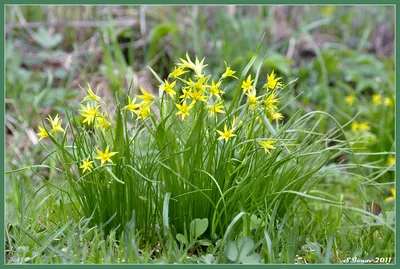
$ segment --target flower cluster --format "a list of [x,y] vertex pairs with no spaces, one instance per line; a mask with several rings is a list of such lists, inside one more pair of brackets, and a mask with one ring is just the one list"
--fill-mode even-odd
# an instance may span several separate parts
[[[225,62],[225,72],[215,79],[205,73],[204,57],[201,61],[196,57],[193,62],[187,53],[185,59],[180,58],[180,62],[176,64],[175,68],[159,86],[161,95],[157,97],[140,86],[140,93],[132,97],[127,95],[127,102],[121,109],[130,112],[131,117],[144,121],[148,118],[155,119],[154,109],[158,107],[161,111],[163,104],[183,122],[199,111],[205,111],[209,117],[214,118],[216,123],[220,120],[222,114],[227,115],[222,120],[223,125],[215,125],[215,131],[220,136],[216,139],[227,142],[237,136],[236,132],[241,124],[234,113],[228,113],[223,96],[226,89],[222,86],[227,79],[240,80],[235,76],[236,72]],[[256,90],[255,80],[251,74],[238,85],[242,90],[242,100],[247,98],[247,107],[246,111],[259,120],[262,112],[270,120],[283,120],[283,115],[278,110],[277,106],[279,101],[278,94],[284,85],[273,70],[268,76],[262,89]],[[86,89],[86,96],[82,101],[80,113],[82,125],[91,128],[100,128],[106,132],[113,126],[107,106],[101,98],[93,92],[89,83]],[[52,127],[49,133],[44,127],[40,126],[38,136],[42,139],[51,135],[56,132],[65,132],[61,125],[62,121],[58,115],[53,119],[50,115],[48,119]],[[94,148],[99,156],[93,158],[101,161],[101,166],[108,162],[112,162],[111,158],[118,152],[110,152],[108,145],[104,151]],[[265,153],[271,154],[270,150],[277,149],[274,145],[277,141],[270,138],[258,138],[258,144],[264,149]],[[82,172],[91,171],[94,167],[94,160],[88,157],[79,161]],[[216,126],[223,126],[222,131]]]
[[[106,111],[109,111],[106,105],[98,95],[94,94],[89,84],[85,90],[88,93],[81,103],[87,102],[86,106],[81,105],[80,115],[83,117],[82,124],[89,126],[89,127],[95,125],[96,128],[102,128],[105,130],[109,130],[112,126],[109,116],[108,112],[99,111],[100,108],[104,106]],[[52,129],[48,132],[45,126],[38,126],[40,132],[36,134],[41,138],[39,140],[50,136],[56,132],[65,133],[65,130],[61,127],[62,120],[57,114],[54,119],[49,115],[47,119],[50,123]],[[109,146],[107,146],[106,150],[103,152],[96,148],[98,155],[95,159],[99,159],[102,165],[106,162],[112,163],[111,157],[118,153],[116,152],[109,152]],[[92,172],[94,161],[89,157],[79,162],[81,163],[80,167],[83,174],[87,170]]]
[[[208,65],[204,63],[204,57],[201,61],[197,57],[192,61],[187,53],[185,59],[180,58],[180,62],[176,64],[174,69],[159,87],[163,96],[159,96],[164,101],[173,103],[176,110],[175,114],[183,121],[190,117],[193,109],[200,103],[200,109],[206,108],[208,112],[209,117],[218,117],[218,114],[226,114],[227,110],[222,96],[226,92],[222,85],[227,78],[239,79],[235,76],[236,71],[232,70],[230,66],[225,62],[225,72],[216,80],[205,74],[204,68]],[[243,91],[243,96],[247,98],[248,107],[252,110],[265,113],[270,120],[283,120],[283,115],[278,112],[277,106],[279,99],[276,92],[283,87],[280,76],[278,78],[273,70],[267,77],[267,81],[263,87],[265,90],[264,95],[257,92],[251,73],[247,78],[243,80],[240,86]],[[136,114],[138,119],[145,119],[152,115],[151,108],[151,104],[156,100],[155,96],[149,93],[145,89],[140,88],[142,94],[134,97],[127,96],[128,103],[123,109],[130,111],[132,115]],[[237,135],[234,132],[237,127],[232,126],[228,127],[226,123],[223,130],[216,130],[219,135],[219,140],[227,141]],[[276,149],[272,145],[277,141],[269,140],[258,143],[269,153],[268,149]],[[137,99],[141,99],[141,102],[136,103]]]

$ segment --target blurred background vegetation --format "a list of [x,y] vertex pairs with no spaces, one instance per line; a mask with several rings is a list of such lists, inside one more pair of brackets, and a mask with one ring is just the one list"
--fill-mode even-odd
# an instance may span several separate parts
[[[370,152],[394,152],[394,107],[375,106],[370,100],[375,93],[385,98],[394,98],[394,6],[155,6],[16,6],[8,5],[6,9],[6,129],[8,170],[35,163],[41,152],[35,132],[43,117],[51,112],[64,113],[64,104],[71,108],[78,108],[77,95],[83,95],[82,87],[89,83],[98,94],[112,102],[126,94],[132,81],[134,92],[141,86],[151,92],[158,93],[158,83],[147,67],[153,68],[162,79],[166,78],[176,62],[187,53],[207,58],[209,72],[217,76],[225,71],[224,60],[240,73],[252,57],[258,43],[265,32],[259,56],[268,55],[260,73],[265,74],[273,70],[287,82],[298,79],[283,100],[287,105],[281,111],[287,120],[299,108],[306,111],[319,110],[331,113],[343,126],[357,115],[356,121],[366,121],[370,127]],[[390,156],[368,156],[368,160],[385,162],[390,161]],[[356,95],[356,101],[352,106],[343,101],[348,95]],[[225,98],[229,101],[232,97],[232,92],[227,92]],[[260,88],[266,79],[259,79]]]
[[[355,156],[349,162],[370,163],[354,173],[361,175],[374,175],[381,186],[374,185],[371,191],[360,188],[356,181],[347,180],[356,176],[349,173],[349,178],[339,178],[327,179],[324,186],[340,193],[345,188],[354,189],[354,193],[362,191],[362,196],[345,197],[358,207],[365,208],[365,202],[373,200],[383,204],[394,181],[394,167],[390,168],[394,151],[394,106],[377,105],[371,101],[374,94],[394,100],[394,73],[395,19],[394,6],[138,6],[20,6],[8,5],[5,12],[6,20],[6,170],[12,170],[41,162],[46,155],[38,144],[37,127],[48,113],[59,113],[64,116],[64,106],[76,110],[84,93],[80,88],[89,83],[102,98],[114,103],[126,95],[132,80],[134,93],[141,86],[150,92],[157,93],[159,84],[147,67],[151,67],[164,80],[173,69],[173,65],[188,52],[201,58],[206,57],[208,71],[217,77],[225,71],[224,60],[239,74],[250,60],[264,33],[259,60],[267,53],[267,58],[262,67],[261,74],[265,75],[273,70],[281,76],[284,83],[298,79],[282,99],[287,104],[281,111],[286,120],[300,109],[306,111],[319,110],[331,113],[344,127],[349,136],[361,134],[352,132],[348,122],[353,119],[367,122],[370,127],[368,134],[362,133],[370,140],[361,151],[377,154]],[[16,211],[8,210],[7,220],[13,224],[22,201],[18,194],[36,194],[41,183],[57,176],[54,171],[41,171],[40,176],[33,171],[26,171],[7,178],[18,178],[25,185],[14,182],[6,185],[6,203],[15,207]],[[46,203],[37,202],[37,206],[49,203],[49,208],[62,207],[58,198],[51,196]],[[355,95],[355,102],[351,105],[343,100],[350,95]],[[228,101],[232,99],[232,92],[227,92],[225,97]],[[384,173],[376,167],[388,166]],[[260,88],[265,81],[266,77],[259,79]],[[257,62],[251,72],[255,74]],[[60,214],[61,219],[69,214]],[[42,193],[42,199],[49,193]],[[54,218],[54,222],[63,220]]]

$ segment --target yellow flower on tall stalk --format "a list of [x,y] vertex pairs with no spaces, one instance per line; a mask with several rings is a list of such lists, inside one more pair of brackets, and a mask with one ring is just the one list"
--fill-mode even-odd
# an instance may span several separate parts
[[282,120],[284,118],[282,114],[282,113],[277,112],[273,112],[271,115],[272,120]]
[[182,68],[177,68],[175,65],[174,70],[173,72],[169,74],[169,77],[173,78],[177,78],[183,74],[188,72],[189,71],[184,71],[184,69]]
[[180,96],[178,97],[181,99],[191,99],[191,90],[189,89],[182,89],[182,93],[184,93]]
[[216,85],[213,79],[212,81],[212,83],[209,87],[210,93],[210,97],[215,96],[219,99],[220,99],[222,94],[224,93],[222,89],[221,91],[219,88],[222,81],[219,81]]
[[250,90],[254,87],[253,86],[252,84],[254,80],[251,80],[251,73],[247,78],[247,80],[243,81],[243,82],[241,87],[243,90],[244,95],[247,91],[249,94]]
[[355,100],[355,96],[353,95],[349,95],[344,98],[346,99],[344,99],[347,104],[352,105],[354,104]]
[[395,195],[396,197],[395,188],[390,188],[390,193],[391,191],[392,196],[387,197],[385,200],[385,202],[388,202],[395,201]]
[[89,83],[87,83],[87,88],[85,89],[88,95],[82,100],[84,101],[81,101],[81,103],[85,101],[92,100],[98,102],[102,101],[101,100],[101,98],[95,94],[93,92],[91,88]]
[[174,98],[176,94],[176,93],[173,89],[176,83],[176,81],[172,82],[171,84],[166,80],[165,79],[165,84],[160,86],[160,88],[164,91],[172,98]]
[[98,154],[98,156],[94,158],[101,160],[101,165],[102,165],[106,162],[108,162],[113,163],[111,159],[111,157],[118,153],[119,152],[109,152],[109,146],[107,146],[106,150],[103,152],[96,148],[96,150]]
[[178,63],[178,65],[184,68],[192,69],[196,73],[196,77],[200,78],[204,76],[203,75],[202,72],[203,68],[207,66],[207,64],[205,65],[203,64],[205,59],[204,57],[200,62],[198,59],[196,54],[196,56],[195,63],[193,63],[188,54],[187,52],[186,54],[186,58],[187,60],[180,58],[181,63]]
[[208,107],[208,109],[210,113],[210,117],[216,115],[216,113],[225,113],[224,110],[222,110],[224,107],[220,101],[219,103],[215,103],[214,105]]
[[64,129],[61,127],[62,119],[59,118],[58,113],[54,119],[49,115],[48,116],[47,120],[49,121],[52,126],[50,133],[59,132],[64,132]]
[[279,101],[280,98],[275,98],[275,93],[274,91],[270,93],[269,96],[265,99],[264,103],[267,109],[273,110],[277,108],[275,104]]
[[223,79],[227,77],[233,77],[237,79],[239,79],[235,76],[233,75],[237,72],[232,70],[231,71],[230,65],[229,67],[225,61],[226,71],[222,74],[221,79]]
[[84,118],[83,123],[87,123],[88,126],[92,125],[95,119],[99,112],[98,111],[98,110],[100,106],[97,106],[95,107],[89,104],[88,103],[86,107],[82,105],[81,104],[82,110],[81,108],[80,113]]
[[103,113],[101,114],[96,118],[97,122],[98,123],[94,126],[97,128],[101,127],[105,129],[106,130],[110,129],[111,127],[111,122],[106,119]]
[[128,100],[128,105],[126,105],[123,109],[123,110],[127,110],[131,112],[131,113],[133,117],[133,114],[134,110],[140,107],[140,104],[136,104],[136,98],[137,100],[136,96],[131,102],[131,100],[130,96],[127,96]]
[[194,102],[193,102],[188,106],[187,107],[186,101],[183,101],[182,105],[180,104],[175,104],[178,109],[178,113],[177,111],[176,115],[182,115],[182,121],[184,120],[185,116],[190,116],[189,114],[189,110],[194,106]]
[[267,152],[270,156],[271,154],[272,153],[268,150],[272,150],[277,148],[276,147],[272,145],[275,144],[277,141],[269,139],[270,140],[264,141],[260,141],[258,142],[264,150],[266,154]]
[[201,77],[196,81],[192,81],[192,80],[190,77],[188,81],[183,81],[189,86],[184,88],[189,88],[191,90],[195,90],[204,91],[206,89],[207,85],[205,83],[207,79],[206,77]]
[[89,161],[89,158],[85,159],[87,160],[82,160],[82,164],[81,164],[80,168],[83,169],[82,173],[85,173],[86,170],[91,171],[92,171],[93,165],[91,164],[95,161]]
[[151,116],[150,106],[151,104],[145,101],[144,101],[139,104],[140,106],[138,110],[134,110],[134,113],[137,115],[138,119],[143,119],[143,120]]
[[40,126],[38,126],[39,129],[39,133],[38,131],[37,136],[39,136],[39,141],[43,139],[44,138],[49,137],[49,135],[46,131],[45,128],[44,128]]
[[393,105],[393,99],[389,98],[385,98],[384,100],[384,104],[387,106],[392,107]]
[[372,96],[372,100],[375,105],[379,105],[382,104],[381,95],[377,94],[375,94]]
[[233,134],[233,132],[235,128],[235,127],[229,130],[228,131],[226,124],[224,127],[224,131],[215,130],[220,134],[220,137],[218,139],[218,140],[222,140],[223,139],[227,142],[230,138],[236,136],[236,134]]
[[203,91],[201,90],[198,91],[194,90],[194,91],[190,93],[190,97],[192,98],[194,102],[198,101],[202,101],[206,102],[207,100],[207,96],[205,96]]
[[253,90],[250,94],[250,92],[246,94],[248,97],[248,103],[251,108],[255,108],[257,105],[257,101],[256,92],[254,91]]
[[278,81],[281,80],[281,77],[277,77],[276,79],[276,75],[273,70],[271,73],[272,74],[267,74],[267,82],[264,86],[267,90],[270,89],[278,89],[283,87],[283,83]]
[[155,96],[149,93],[144,89],[141,86],[140,89],[142,93],[142,95],[138,95],[137,97],[141,99],[147,103],[151,103],[154,99],[155,101]]

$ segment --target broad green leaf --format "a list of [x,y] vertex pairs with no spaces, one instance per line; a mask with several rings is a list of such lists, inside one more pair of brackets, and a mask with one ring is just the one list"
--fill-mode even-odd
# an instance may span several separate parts
[[252,237],[244,237],[246,238],[241,238],[237,241],[229,241],[225,249],[225,256],[231,261],[237,263],[260,263],[261,258],[260,254],[256,253],[250,253],[254,251],[254,247],[255,247],[253,239],[250,238]]
[[197,238],[199,237],[207,230],[208,226],[208,219],[204,218],[205,219],[197,219],[193,220],[190,224],[190,231],[191,237]]

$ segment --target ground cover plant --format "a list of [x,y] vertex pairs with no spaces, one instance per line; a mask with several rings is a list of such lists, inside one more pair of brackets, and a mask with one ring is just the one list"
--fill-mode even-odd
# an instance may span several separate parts
[[[275,29],[256,22],[281,20],[285,10],[263,8],[235,7],[227,13],[218,8],[209,8],[215,19],[206,20],[201,14],[207,7],[179,8],[180,18],[177,10],[159,7],[144,7],[127,9],[132,15],[141,14],[140,25],[118,19],[123,14],[117,7],[105,16],[104,28],[85,27],[80,33],[80,41],[91,36],[103,54],[80,53],[81,48],[74,48],[74,30],[55,34],[44,29],[20,31],[13,19],[38,21],[62,11],[57,8],[11,6],[7,12],[12,31],[7,34],[6,96],[7,121],[5,258],[7,263],[328,263],[358,262],[356,258],[379,263],[394,263],[394,199],[394,85],[390,49],[369,41],[374,24],[391,16],[390,10],[382,8],[382,18],[367,23],[356,8],[338,7],[298,8],[311,19],[303,26],[295,16],[287,21],[291,28],[299,24],[299,30],[273,43]],[[317,44],[316,35],[323,32],[343,39],[343,47],[336,46],[334,41]],[[83,11],[82,16],[102,16],[101,8],[71,7],[72,14]],[[32,58],[22,57],[25,44],[20,41],[31,36],[35,45]],[[309,40],[312,48],[302,48],[299,55],[291,46],[297,38]],[[240,36],[236,46],[229,46],[229,33]],[[84,59],[60,64],[57,60],[67,56]],[[349,17],[359,17],[358,27],[349,27]],[[343,26],[339,36],[337,29],[325,27],[333,22]],[[138,28],[143,37],[138,43]],[[188,31],[200,34],[187,36]],[[350,36],[362,36],[359,41]]]

